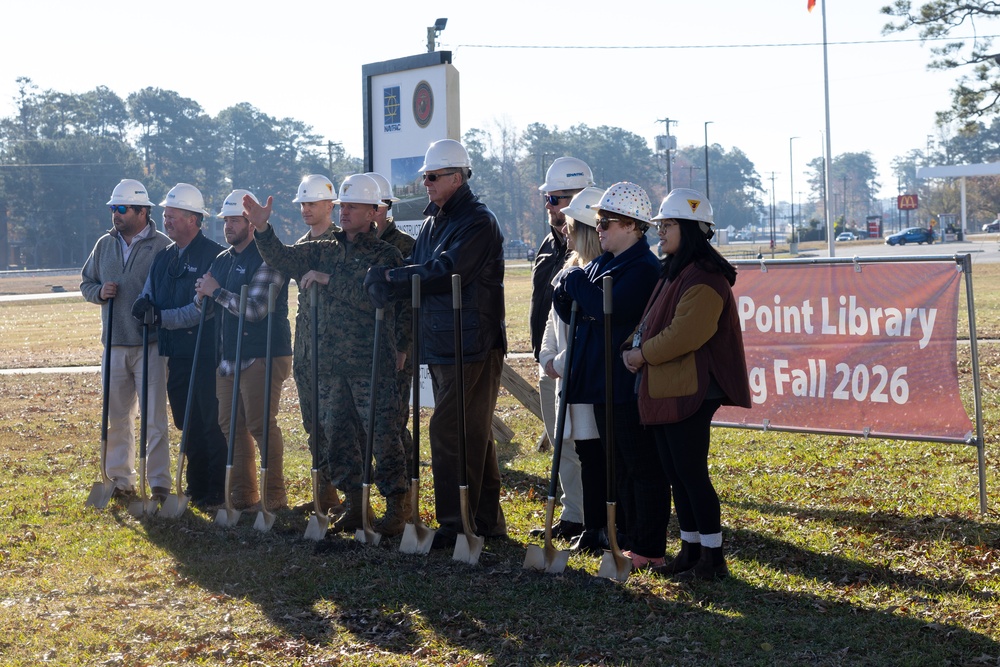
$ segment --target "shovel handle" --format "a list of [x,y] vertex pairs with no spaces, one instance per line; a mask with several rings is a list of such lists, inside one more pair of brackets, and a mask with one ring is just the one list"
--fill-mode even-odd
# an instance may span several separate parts
[[271,402],[272,364],[273,360],[272,343],[274,324],[274,313],[278,286],[271,282],[268,286],[268,306],[265,360],[265,376],[263,416],[263,430],[261,444],[261,507],[266,509],[266,499],[264,494],[263,481],[266,477],[269,453],[269,425],[271,409]]
[[412,386],[413,408],[412,445],[413,450],[411,476],[411,480],[419,480],[420,422],[420,379],[421,323],[420,319],[421,305],[421,280],[419,275],[415,274],[411,278],[412,304],[412,360],[413,370],[411,388]]
[[[319,326],[318,319],[318,283],[314,282],[310,287],[309,292],[311,328],[311,390],[312,412],[310,442],[312,453],[312,468],[317,471],[319,460],[318,444],[319,418],[319,339],[318,330]],[[316,495],[317,502],[320,496]]]
[[363,474],[363,484],[366,490],[370,487],[371,481],[372,463],[374,443],[374,434],[376,415],[376,408],[377,388],[379,380],[381,341],[383,333],[384,308],[377,308],[375,312],[375,324],[369,405],[366,439],[366,447]]
[[613,310],[613,300],[612,296],[613,280],[611,276],[605,276],[602,280],[604,319],[605,390],[606,452],[606,491],[608,503],[615,501],[615,489],[614,450],[615,444],[614,429],[613,388],[612,316]]
[[[248,285],[242,285],[240,293],[237,338],[234,367],[233,385],[227,457],[227,472],[233,467],[236,432],[236,425],[239,408],[239,404],[241,369],[243,336],[248,296]],[[229,497],[228,488],[225,495]]]
[[104,353],[104,363],[102,383],[102,399],[101,446],[101,471],[102,479],[106,485],[110,480],[106,472],[107,444],[109,415],[112,341],[114,303],[115,299],[113,297],[108,299],[106,339]]
[[571,313],[568,331],[568,342],[566,355],[561,378],[562,391],[559,400],[555,437],[553,445],[553,459],[551,470],[549,493],[549,499],[554,498],[558,487],[558,476],[560,468],[561,454],[564,442],[564,432],[568,406],[567,396],[572,365],[572,359],[575,347],[575,335],[577,326],[579,307],[578,302],[574,300],[571,307]]
[[457,274],[452,274],[452,288],[454,319],[455,379],[457,402],[457,424],[459,443],[459,477],[460,487],[468,487],[466,440],[464,373],[464,357],[462,333],[461,276]]

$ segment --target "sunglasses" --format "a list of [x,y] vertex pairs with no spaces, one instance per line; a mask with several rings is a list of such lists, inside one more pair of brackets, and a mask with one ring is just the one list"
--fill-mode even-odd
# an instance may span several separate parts
[[110,211],[118,213],[124,215],[131,207],[127,205],[110,205],[109,207]]
[[605,231],[609,229],[609,228],[613,222],[621,222],[621,219],[612,217],[600,217],[597,221],[597,227],[601,230]]
[[560,200],[572,199],[572,196],[566,195],[556,195],[544,194],[543,198],[547,204],[554,207],[558,205]]
[[440,178],[444,176],[448,176],[453,175],[460,172],[455,171],[451,171],[438,174],[434,173],[424,173],[424,179],[430,182],[436,182]]

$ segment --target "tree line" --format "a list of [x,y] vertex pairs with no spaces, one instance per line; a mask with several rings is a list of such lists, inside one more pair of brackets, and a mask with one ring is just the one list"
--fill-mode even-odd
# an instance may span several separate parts
[[[347,155],[340,142],[320,136],[307,124],[292,118],[275,118],[243,101],[210,117],[197,102],[171,91],[149,86],[123,98],[104,86],[79,94],[39,89],[29,78],[20,77],[13,116],[0,119],[0,266],[61,267],[81,265],[98,237],[110,227],[105,201],[120,178],[140,178],[156,198],[178,182],[197,184],[213,214],[234,186],[277,195],[272,220],[282,238],[295,239],[304,231],[292,196],[305,173],[323,173],[337,185],[346,176],[363,170],[362,159]],[[547,217],[537,188],[554,158],[570,154],[590,163],[599,187],[628,179],[647,189],[654,208],[666,193],[666,155],[653,151],[645,138],[618,127],[577,125],[562,129],[534,122],[521,130],[500,119],[488,127],[469,129],[462,138],[474,162],[474,189],[498,216],[506,238],[536,245],[547,231]],[[786,175],[761,174],[744,151],[709,145],[710,193],[718,226],[738,229],[774,223],[782,236],[790,217]],[[914,174],[918,165],[997,160],[1000,153],[1000,124],[966,123],[959,131],[895,159],[892,167],[900,193],[920,193],[922,203],[911,224],[924,223],[935,214],[958,211],[958,185],[946,181],[918,182]],[[837,230],[863,227],[865,216],[881,213],[890,220],[892,202],[878,202],[879,175],[869,152],[840,154],[833,159],[829,202]],[[825,164],[820,156],[810,162],[811,175],[794,202],[800,239],[825,238],[823,202]],[[683,146],[671,151],[672,186],[705,190],[704,146]],[[967,187],[972,219],[990,221],[1000,209],[1000,178],[971,179]],[[221,239],[221,226],[210,218],[208,232]]]

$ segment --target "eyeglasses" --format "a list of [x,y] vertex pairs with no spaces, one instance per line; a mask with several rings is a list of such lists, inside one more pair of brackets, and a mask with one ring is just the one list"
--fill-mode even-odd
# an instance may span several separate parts
[[600,217],[597,221],[597,227],[601,230],[607,231],[613,222],[621,222],[621,219],[612,217]]
[[679,223],[675,221],[666,220],[659,222],[657,228],[659,233],[664,233],[670,228],[678,226]]
[[124,215],[132,207],[127,205],[111,205],[109,207],[110,211],[118,213]]
[[436,173],[424,172],[424,179],[430,182],[436,182],[440,178],[444,176],[449,176],[460,172],[454,171],[447,172],[441,173]]
[[547,204],[554,207],[558,205],[560,200],[570,199],[573,197],[570,195],[558,195],[544,194],[543,198]]

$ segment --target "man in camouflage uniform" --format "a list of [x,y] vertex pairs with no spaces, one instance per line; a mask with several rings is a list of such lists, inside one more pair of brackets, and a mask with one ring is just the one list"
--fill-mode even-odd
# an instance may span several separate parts
[[[412,351],[412,330],[401,332],[397,335],[398,365],[400,369],[397,374],[397,387],[400,403],[400,418],[398,430],[406,460],[411,462],[414,455],[412,436],[408,427],[409,417],[409,401],[413,374]],[[365,173],[378,183],[381,192],[380,197],[385,206],[379,208],[375,218],[378,238],[396,247],[404,258],[409,256],[415,243],[415,239],[398,228],[390,214],[392,203],[400,200],[393,196],[390,184],[386,178],[376,172]],[[398,318],[403,317],[403,310],[409,310],[412,299],[399,298],[394,304]]]
[[[335,238],[334,234],[343,230],[332,222],[335,196],[332,182],[321,174],[309,174],[302,179],[293,202],[299,204],[301,217],[310,230],[295,243],[330,240]],[[313,417],[311,372],[312,344],[311,311],[308,290],[301,288],[301,275],[292,275],[289,279],[294,279],[299,286],[298,295],[298,305],[294,337],[294,356],[293,375],[298,392],[300,408],[305,432],[311,434]],[[336,488],[326,478],[325,468],[319,470],[320,476],[320,507],[326,513],[340,506],[340,500]],[[320,452],[325,451],[327,447],[324,432],[321,428],[316,438]],[[309,501],[295,507],[297,511],[308,513],[313,510],[313,503]]]
[[[363,459],[358,432],[365,432],[372,389],[370,381],[375,309],[364,286],[366,271],[374,264],[402,265],[400,252],[375,236],[374,217],[380,202],[378,185],[368,177],[360,173],[346,178],[340,189],[342,232],[335,233],[335,239],[284,246],[267,223],[271,211],[272,197],[263,208],[247,197],[244,201],[248,217],[254,226],[257,245],[265,262],[287,275],[301,275],[301,288],[305,290],[314,282],[319,283],[322,302],[320,329],[320,421],[327,440],[327,450],[319,453],[328,481],[346,492],[345,512],[333,525],[334,532],[356,530],[362,526],[361,504]],[[397,433],[399,402],[396,390],[397,352],[396,329],[409,330],[409,313],[398,319],[392,306],[384,309],[384,332],[378,358],[380,377],[376,391],[376,417],[373,437],[376,466],[374,483],[386,497],[387,514],[376,527],[385,536],[399,535],[405,524],[406,463]]]

